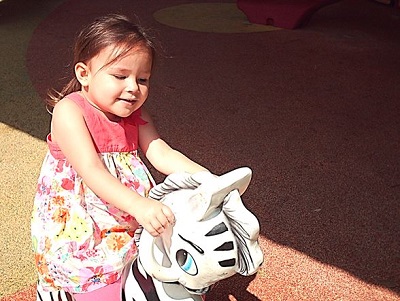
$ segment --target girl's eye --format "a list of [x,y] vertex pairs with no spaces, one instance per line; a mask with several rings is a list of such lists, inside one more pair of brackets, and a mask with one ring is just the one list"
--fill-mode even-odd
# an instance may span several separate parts
[[116,79],[121,80],[123,80],[127,78],[126,76],[120,75],[113,75]]
[[138,82],[142,84],[146,84],[148,81],[148,79],[144,78],[140,78],[139,77]]

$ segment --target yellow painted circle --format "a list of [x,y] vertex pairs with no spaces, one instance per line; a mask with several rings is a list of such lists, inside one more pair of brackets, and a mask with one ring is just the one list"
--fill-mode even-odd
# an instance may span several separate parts
[[189,4],[184,4],[161,9],[154,13],[154,18],[159,22],[165,25],[181,29],[203,32],[224,33],[237,33],[260,32],[270,31],[280,29],[272,26],[253,24],[248,21],[244,13],[238,9],[235,3],[193,3]]

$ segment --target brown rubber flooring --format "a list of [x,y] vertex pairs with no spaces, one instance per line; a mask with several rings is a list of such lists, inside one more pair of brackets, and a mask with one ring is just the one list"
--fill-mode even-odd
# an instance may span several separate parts
[[[151,94],[148,104],[162,136],[174,146],[219,174],[241,166],[249,166],[253,171],[253,180],[243,199],[247,206],[259,218],[261,226],[260,242],[265,255],[265,264],[255,277],[232,277],[218,284],[207,300],[265,301],[270,300],[332,300],[351,301],[400,300],[400,10],[370,0],[344,0],[319,10],[305,27],[295,30],[277,30],[249,25],[237,12],[216,25],[208,24],[197,15],[173,14],[175,5],[198,3],[181,0],[112,0],[85,1],[81,0],[31,1],[5,0],[0,2],[0,54],[2,61],[0,71],[0,162],[1,262],[0,300],[33,300],[34,271],[29,239],[29,218],[36,180],[46,147],[44,139],[49,129],[49,117],[40,101],[48,88],[60,86],[69,77],[68,68],[73,36],[78,29],[96,16],[114,12],[138,17],[144,26],[152,29],[162,48],[152,80]],[[218,1],[203,0],[216,9]],[[171,11],[159,17],[163,8]],[[163,178],[155,172],[157,182]]]

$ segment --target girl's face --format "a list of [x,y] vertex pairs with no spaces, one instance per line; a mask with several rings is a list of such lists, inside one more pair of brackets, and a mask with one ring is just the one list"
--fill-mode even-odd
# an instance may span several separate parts
[[[113,121],[117,121],[122,117],[126,117],[142,106],[148,97],[149,89],[149,83],[152,65],[152,56],[150,51],[143,47],[133,49],[126,55],[112,63],[107,65],[115,49],[111,46],[102,50],[99,55],[91,59],[88,64],[78,63],[75,69],[77,74],[85,68],[85,75],[84,79],[80,81],[82,85],[82,92],[89,102],[104,113],[106,117]],[[79,64],[83,64],[80,69]],[[79,80],[79,73],[77,75]]]

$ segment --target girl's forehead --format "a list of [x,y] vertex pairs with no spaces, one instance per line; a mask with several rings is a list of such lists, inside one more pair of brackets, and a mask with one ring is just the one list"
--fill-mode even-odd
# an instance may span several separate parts
[[151,62],[153,57],[151,50],[143,45],[139,45],[134,47],[122,46],[108,46],[102,49],[96,56],[91,59],[92,63],[96,62],[103,65],[103,67],[113,65],[127,58],[134,57]]
[[129,45],[125,44],[121,45],[111,45],[104,48],[101,52],[103,52],[108,56],[110,60],[114,60],[114,59],[131,55],[134,55],[139,53],[141,54],[145,53],[151,56],[152,54],[151,50],[144,43],[140,43],[136,45]]

